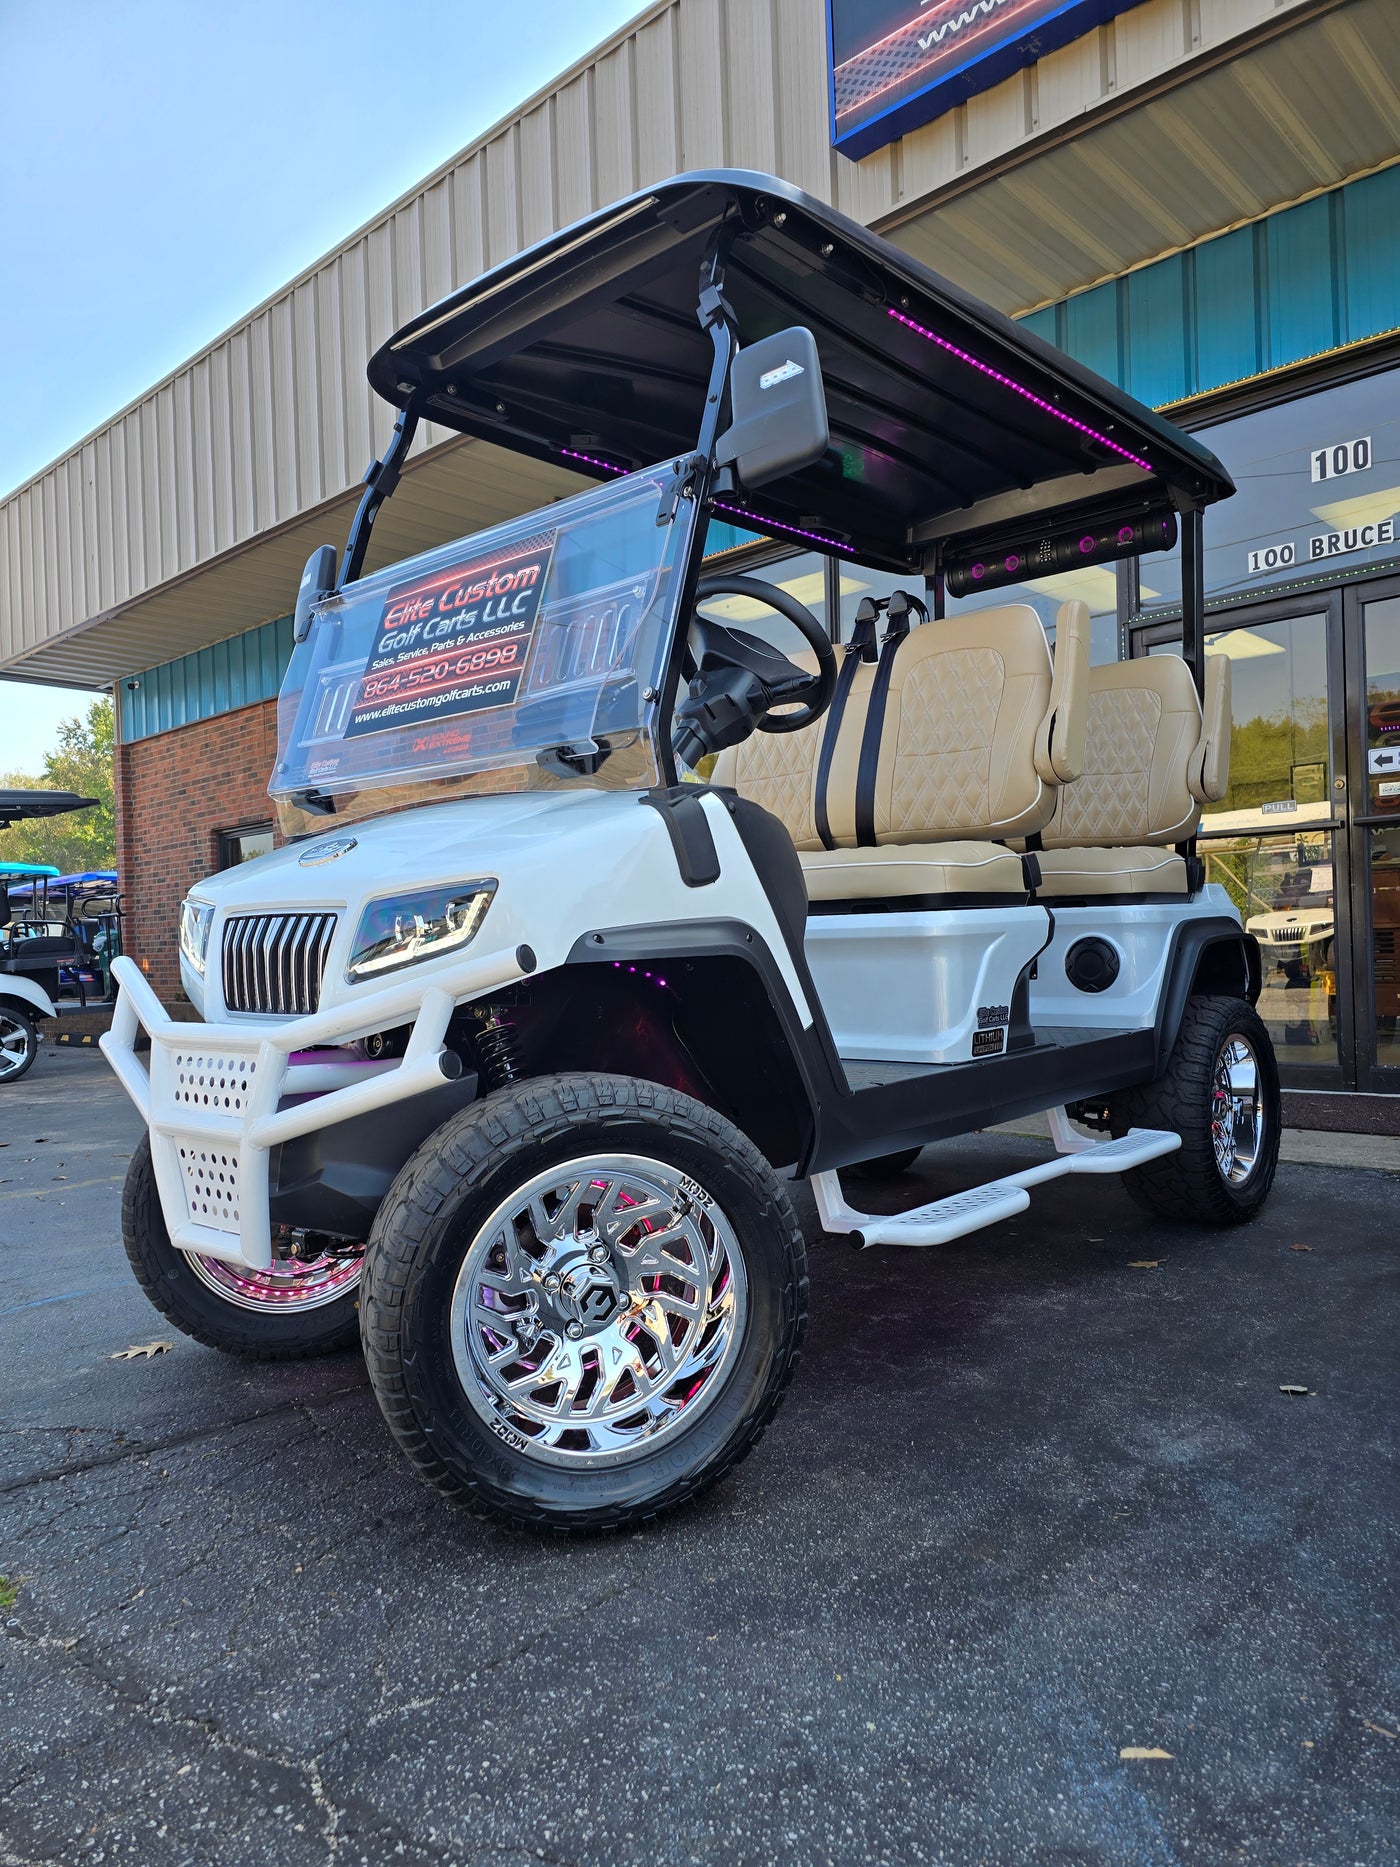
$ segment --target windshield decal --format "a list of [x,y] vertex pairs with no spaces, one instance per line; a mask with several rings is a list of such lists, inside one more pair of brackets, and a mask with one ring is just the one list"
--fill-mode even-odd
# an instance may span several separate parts
[[557,535],[553,530],[537,534],[504,551],[471,560],[394,587],[386,594],[375,637],[344,732],[347,738],[513,705],[517,697],[533,639]]

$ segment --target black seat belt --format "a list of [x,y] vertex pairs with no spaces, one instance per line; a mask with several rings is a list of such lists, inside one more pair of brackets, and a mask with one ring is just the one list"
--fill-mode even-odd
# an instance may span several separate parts
[[872,848],[877,842],[874,824],[876,786],[883,728],[895,658],[900,646],[909,634],[911,611],[917,611],[920,621],[928,622],[928,610],[920,599],[897,589],[888,600],[889,623],[872,686],[862,739],[856,782],[855,825],[857,845]]
[[875,660],[875,630],[880,608],[871,598],[863,598],[859,604],[851,637],[847,645],[826,721],[816,772],[814,807],[814,819],[818,835],[825,849],[834,850],[837,846],[830,828],[827,800],[830,774],[842,719],[856,672],[862,660]]

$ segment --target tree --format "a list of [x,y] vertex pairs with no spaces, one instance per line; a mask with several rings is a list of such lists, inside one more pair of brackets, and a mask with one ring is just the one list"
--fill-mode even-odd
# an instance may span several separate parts
[[60,722],[57,747],[45,756],[42,776],[13,773],[0,776],[1,787],[24,789],[60,789],[99,799],[97,807],[50,818],[17,823],[0,834],[0,860],[54,865],[62,874],[115,868],[116,862],[114,783],[114,710],[110,696],[93,701],[84,720],[73,717]]

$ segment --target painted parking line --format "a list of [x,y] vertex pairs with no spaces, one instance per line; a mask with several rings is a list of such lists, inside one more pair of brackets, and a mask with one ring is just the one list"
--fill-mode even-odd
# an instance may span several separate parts
[[90,1179],[56,1181],[42,1187],[0,1190],[0,1199],[27,1197],[41,1197],[54,1192],[61,1186],[65,1194],[72,1191],[125,1180],[126,1175],[122,1173]]
[[130,1280],[124,1279],[114,1279],[83,1287],[74,1291],[47,1296],[0,1307],[0,1317],[8,1316],[37,1308],[79,1299],[100,1292],[123,1287]]

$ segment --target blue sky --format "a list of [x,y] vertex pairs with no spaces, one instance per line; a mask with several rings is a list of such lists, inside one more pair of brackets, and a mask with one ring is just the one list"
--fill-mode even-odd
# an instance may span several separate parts
[[[220,0],[0,0],[0,411],[0,496],[29,478],[642,9],[645,0]],[[0,769],[37,769],[60,717],[87,710],[84,694],[0,683]]]

